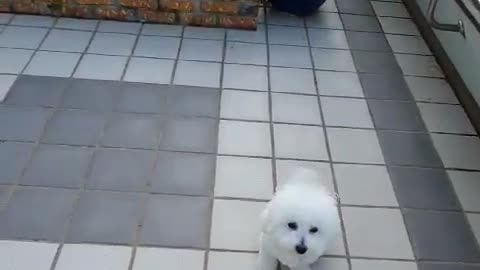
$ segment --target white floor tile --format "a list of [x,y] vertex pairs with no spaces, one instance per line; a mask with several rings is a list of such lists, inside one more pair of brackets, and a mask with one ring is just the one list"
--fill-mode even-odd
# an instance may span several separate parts
[[138,82],[154,83],[165,84],[169,84],[171,79],[172,74],[174,65],[174,60],[157,59],[143,58],[132,57],[128,65],[125,75],[124,79],[125,81]]
[[435,102],[457,104],[459,103],[457,98],[448,82],[442,79],[430,78],[415,77],[411,76],[406,76],[405,79],[416,101]]
[[357,127],[364,128],[373,128],[373,124],[370,115],[369,111],[368,106],[365,100],[359,99],[338,98],[332,97],[321,97],[321,105],[325,120],[325,124],[329,126]]
[[172,37],[145,36],[140,36],[134,52],[134,56],[154,57],[159,58],[168,58],[175,59],[178,53],[180,42],[180,38]]
[[366,130],[335,128],[327,128],[327,132],[333,161],[346,162],[353,162],[377,164],[384,164],[385,162],[383,156],[375,130]]
[[176,70],[175,75],[174,84],[183,85],[195,86],[212,87],[220,87],[220,77],[221,63],[192,62],[194,61],[178,61]]
[[480,198],[478,195],[480,191],[480,172],[454,171],[448,171],[448,173],[458,198],[462,206],[464,211],[480,211]]
[[274,127],[275,149],[276,157],[285,158],[310,159],[311,160],[328,160],[328,156],[325,143],[325,139],[323,129],[322,127],[279,124],[275,124]]
[[19,74],[23,70],[25,66],[28,62],[32,55],[34,51],[29,50],[17,49],[0,48],[0,59],[3,59],[0,62],[0,73],[4,73]]
[[387,33],[386,37],[392,49],[396,53],[410,53],[415,54],[432,55],[432,54],[423,38],[419,36],[394,35],[393,35]]
[[271,88],[273,92],[288,92],[293,93],[316,94],[316,92],[313,74],[311,70],[304,69],[284,68],[270,67],[270,74]]
[[171,36],[180,37],[182,32],[183,26],[181,25],[173,25],[153,24],[144,24],[142,30],[142,35],[150,35],[167,36]]
[[102,54],[107,55],[121,55],[128,56],[132,54],[132,52],[136,37],[132,35],[112,33],[96,33],[88,49],[88,53]]
[[219,28],[198,27],[190,26],[186,26],[184,30],[184,37],[189,38],[213,39],[216,40],[223,40],[225,36],[225,29]]
[[344,72],[322,71],[316,71],[316,76],[320,95],[340,96],[355,97],[364,97],[361,84],[357,74],[355,73]]
[[337,49],[349,49],[349,47],[346,36],[344,31],[340,30],[324,29],[318,29],[310,28],[308,30],[310,42],[312,47],[328,48]]
[[65,244],[62,249],[60,256],[55,269],[58,270],[83,270],[87,269],[94,270],[103,270],[107,269],[124,270],[128,270],[132,250],[131,247],[121,246],[110,246],[82,244]]
[[382,27],[385,33],[392,34],[398,34],[413,35],[420,36],[420,34],[416,26],[412,20],[411,19],[399,18],[384,17],[380,17],[379,20]]
[[221,154],[246,155],[251,156],[258,156],[269,157],[272,155],[270,139],[270,129],[269,124],[265,123],[240,122],[238,121],[229,121],[221,120],[219,128],[219,133],[218,152]]
[[64,77],[70,77],[72,74],[80,58],[81,54],[77,53],[50,52],[44,51],[38,51],[34,56],[24,72],[24,74],[33,75],[43,76]]
[[58,247],[58,244],[43,243],[37,242],[4,241],[0,241],[0,269],[11,270],[30,270],[34,269],[39,270],[50,270],[51,265]]
[[259,24],[256,31],[243,30],[233,29],[228,29],[227,32],[227,40],[230,41],[237,41],[255,43],[266,43],[266,37],[265,28],[263,24]]
[[459,133],[462,134],[476,134],[476,133],[468,117],[463,109],[460,105],[431,104],[423,103],[419,103],[418,106],[423,119],[427,128],[431,132]]
[[127,57],[115,56],[110,56],[96,55],[86,54],[82,59],[73,77],[80,78],[94,79],[113,80],[120,80],[123,71],[125,67],[127,61]]
[[440,134],[431,134],[434,145],[446,168],[454,168],[467,169],[480,170],[480,163],[478,162],[480,159],[480,140],[478,137]]
[[33,28],[21,27],[7,26],[1,34],[0,43],[0,47],[5,47],[25,49],[37,49],[46,34],[48,30],[44,28]]
[[53,29],[49,34],[41,46],[42,51],[43,50],[59,51],[66,52],[84,52],[89,42],[93,32],[78,31],[66,30],[61,30]]
[[352,57],[351,52],[344,50],[338,50],[318,48],[313,48],[312,53],[314,64],[316,69],[338,71],[345,71],[354,72],[356,71]]
[[371,3],[375,12],[377,16],[394,17],[396,17],[409,18],[410,16],[406,8],[403,3],[382,2],[378,1],[371,1]]
[[299,168],[307,168],[316,171],[319,176],[319,181],[328,188],[331,192],[335,192],[333,181],[331,169],[329,164],[325,162],[302,161],[292,160],[276,160],[277,174],[277,187],[281,186],[290,181],[295,175]]
[[101,21],[98,30],[100,32],[105,32],[124,33],[135,34],[139,32],[141,27],[140,23],[121,22],[115,21],[110,21],[104,20],[106,21]]
[[136,251],[135,262],[134,260],[133,270],[158,270],[160,268],[176,270],[203,270],[205,251],[182,249],[153,248],[140,247]]
[[16,15],[10,23],[12,25],[25,26],[46,27],[51,27],[54,23],[55,22],[55,18],[47,16],[27,15]]
[[223,270],[227,269],[232,270],[238,270],[255,269],[256,265],[257,258],[257,254],[248,253],[230,252],[225,252],[209,251],[208,265],[207,270]]
[[352,262],[352,270],[386,270],[384,269],[393,270],[418,270],[416,262],[396,261],[379,260],[359,259],[352,259],[351,264]]
[[468,213],[470,214],[466,214],[468,220],[472,229],[472,231],[476,239],[477,243],[480,243],[480,214],[474,214]]
[[266,45],[261,44],[257,44],[238,42],[229,42],[226,44],[226,48],[225,63],[251,64],[262,65],[267,65],[267,49]]
[[347,260],[343,258],[321,258],[311,266],[311,270],[321,270],[325,269],[334,270],[348,270],[349,268]]
[[15,81],[17,77],[16,75],[0,75],[0,103],[3,102],[7,95],[11,87]]
[[220,62],[222,61],[223,53],[223,49],[224,45],[222,41],[212,40],[190,39],[183,39],[182,44],[180,51],[180,59],[187,60],[209,61]]
[[55,23],[55,28],[67,29],[80,30],[91,31],[95,30],[96,26],[97,26],[98,22],[97,20],[77,19],[73,18],[58,18],[56,25]]
[[274,93],[272,96],[272,107],[273,121],[278,122],[288,123],[307,124],[312,124],[321,125],[322,123],[319,107],[319,102],[317,96],[308,96],[287,94]]
[[268,93],[264,92],[243,91],[227,90],[222,91],[221,104],[221,110],[220,114],[221,118],[236,119],[250,120],[269,121],[269,106]]
[[444,77],[443,72],[433,56],[423,56],[415,55],[399,54],[395,54],[398,63],[403,71],[404,75],[419,76],[431,77],[442,78]]
[[0,24],[8,24],[13,17],[13,14],[4,13],[0,13]]
[[255,90],[268,91],[268,84],[267,67],[244,65],[226,64],[224,65],[223,86],[225,88]]

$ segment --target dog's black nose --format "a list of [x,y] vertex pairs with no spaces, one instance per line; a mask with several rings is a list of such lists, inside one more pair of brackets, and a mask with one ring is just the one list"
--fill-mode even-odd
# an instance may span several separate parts
[[307,252],[308,248],[304,245],[297,245],[296,244],[295,249],[298,254],[305,254]]

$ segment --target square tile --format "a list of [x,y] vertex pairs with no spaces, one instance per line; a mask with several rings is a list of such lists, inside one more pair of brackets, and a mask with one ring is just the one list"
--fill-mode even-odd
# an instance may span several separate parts
[[455,190],[457,196],[459,200],[464,211],[480,211],[480,199],[477,195],[480,189],[480,183],[478,180],[480,176],[480,172],[454,171],[448,171],[448,174]]
[[466,215],[467,219],[471,227],[473,233],[476,239],[477,243],[479,242],[480,238],[480,215],[478,214],[469,213],[467,214]]
[[426,131],[425,126],[415,103],[411,103],[391,101],[372,100],[368,100],[368,104],[377,129],[382,129],[402,131]]
[[107,118],[102,114],[88,111],[68,110],[57,110],[54,114],[47,125],[41,142],[52,144],[80,145],[87,146],[93,146],[97,144],[102,132]]
[[[306,24],[307,27],[316,28],[339,29],[343,29],[343,24],[340,18],[340,15],[336,13],[321,12],[317,12],[311,16],[305,18]],[[328,5],[328,2],[334,3],[334,1],[326,1],[321,8],[322,8],[327,5]]]
[[315,171],[320,177],[319,181],[331,192],[335,192],[335,191],[332,173],[329,163],[325,162],[304,161],[294,160],[276,160],[277,186],[277,188],[282,186],[289,182],[295,175],[298,171],[299,168],[306,168]]
[[24,26],[45,27],[52,27],[54,23],[55,19],[52,17],[47,16],[27,15],[16,15],[10,23],[12,25]]
[[138,83],[130,83],[128,84],[123,84],[123,86],[120,90],[120,94],[117,105],[115,109],[117,111],[123,112],[146,113],[162,114],[167,112],[167,104],[168,86]]
[[71,76],[82,54],[73,53],[51,52],[38,51],[34,56],[24,72],[24,74],[40,76],[67,77]]
[[476,170],[480,170],[480,164],[477,162],[480,158],[480,140],[478,137],[462,136],[442,134],[431,134],[435,146],[446,168],[454,168]]
[[162,150],[195,152],[208,153],[216,153],[216,141],[218,129],[218,120],[202,118],[175,118],[168,120],[163,137],[161,141],[160,148]]
[[309,28],[308,31],[310,42],[311,47],[331,48],[336,49],[349,49],[349,47],[346,36],[344,31],[340,30],[323,29],[319,29]]
[[37,49],[48,31],[48,29],[40,28],[32,28],[22,27],[6,26],[0,36],[0,47],[5,47],[25,49]]
[[2,255],[2,262],[0,262],[0,268],[5,269],[25,270],[34,269],[50,269],[52,263],[54,258],[59,244],[14,241],[0,241],[0,252]]
[[54,51],[71,52],[84,52],[90,41],[93,32],[76,31],[66,30],[59,30],[55,29],[51,30],[49,34],[39,49],[46,50]]
[[288,46],[276,45],[270,45],[270,65],[273,66],[289,67],[308,68],[312,67],[309,49],[305,47]]
[[179,58],[185,60],[213,61],[218,62],[222,62],[223,52],[223,48],[224,46],[223,41],[211,40],[189,39],[183,39],[181,47],[180,52]]
[[29,50],[18,49],[0,48],[0,58],[3,60],[0,64],[0,72],[3,73],[20,74],[30,59],[33,54],[33,51]]
[[258,218],[265,207],[266,203],[249,201],[221,200],[214,200],[212,219],[212,225],[210,239],[210,244],[212,248],[233,250],[245,250],[254,251],[258,250],[258,235],[260,232],[260,219]]
[[268,25],[268,30],[269,44],[289,45],[306,46],[308,45],[307,40],[307,36],[304,28],[296,27],[284,26],[272,25]]
[[108,80],[120,80],[124,69],[127,62],[127,57],[119,56],[113,56],[97,55],[85,54],[77,68],[75,73],[72,77],[79,78],[91,79]]
[[408,208],[414,208],[448,210],[457,211],[461,209],[449,179],[446,173],[443,169],[428,169],[401,167],[390,167],[390,173],[393,185],[396,191],[397,197],[401,207]]
[[341,14],[341,16],[344,26],[345,30],[355,31],[376,32],[382,32],[381,26],[380,25],[376,17],[370,16],[366,16],[347,14]]
[[358,75],[355,73],[346,72],[326,71],[317,71],[315,72],[318,84],[319,94],[321,95],[340,96],[359,97],[363,97],[362,87],[360,83]]
[[423,56],[415,55],[399,54],[395,54],[396,59],[402,70],[404,75],[431,77],[443,78],[444,76],[442,71],[440,67],[433,56]]
[[165,58],[175,59],[178,54],[180,43],[180,38],[170,37],[144,36],[140,36],[136,45],[133,55],[138,56],[148,57]]
[[311,124],[322,125],[322,120],[320,114],[318,98],[313,96],[307,96],[287,94],[273,93],[271,99],[272,97],[272,117],[274,122],[293,123],[302,124]]
[[[270,80],[271,90],[274,92],[285,92],[307,94],[316,94],[316,91],[313,73],[311,70],[304,69],[284,68],[270,67]],[[296,80],[291,80],[291,78],[296,78]]]
[[257,260],[257,254],[238,252],[231,252],[209,251],[209,258],[208,263],[207,270],[220,270],[229,269],[234,270],[251,269],[255,269]]
[[363,15],[370,15],[370,16],[374,15],[374,13],[371,5],[370,4],[369,0],[337,0],[336,3],[337,3],[337,7],[340,13],[358,14]]
[[156,59],[144,58],[132,57],[129,62],[124,76],[123,80],[133,82],[141,82],[163,84],[168,84],[170,83],[174,66],[174,60]]
[[2,239],[29,240],[43,240],[55,242],[61,241],[64,235],[64,231],[68,221],[77,197],[77,190],[37,188],[31,187],[17,187],[7,206],[0,213],[0,236]]
[[267,9],[268,17],[267,23],[269,24],[276,25],[291,26],[302,27],[304,26],[304,22],[303,18],[294,15],[279,11],[275,9]]
[[0,24],[8,24],[13,17],[14,16],[13,14],[3,13],[1,14],[0,15]]
[[227,29],[227,40],[230,41],[236,41],[254,43],[262,43],[262,44],[266,43],[266,37],[265,28],[263,24],[259,24],[256,31],[243,30],[235,29]]
[[386,37],[392,49],[396,53],[419,54],[428,55],[432,55],[432,53],[425,42],[422,37],[418,36],[414,36],[398,35],[387,34]]
[[324,257],[326,258],[321,258],[315,262],[312,266],[312,270],[320,270],[324,269],[339,270],[348,270],[349,268],[347,259],[343,258],[328,258]]
[[14,184],[21,175],[25,166],[29,160],[30,154],[33,149],[33,144],[20,143],[10,142],[9,141],[0,143],[0,184]]
[[316,69],[327,70],[342,71],[346,71],[355,72],[355,68],[353,60],[350,51],[342,50],[325,49],[317,48],[313,48],[312,51],[315,67]]
[[385,206],[390,207],[396,207],[398,204],[386,167],[379,166],[361,165],[334,164],[334,168],[338,187],[339,196],[342,204],[355,205]]
[[263,123],[229,121],[221,120],[219,128],[218,151],[219,154],[227,154],[251,156],[259,156],[270,157],[272,154],[270,136],[270,128],[269,124]]
[[356,68],[358,72],[363,73],[386,74],[401,74],[402,71],[396,61],[394,55],[387,53],[369,52],[363,51],[353,51],[352,53]]
[[346,236],[351,256],[358,256],[378,258],[405,259],[414,259],[412,249],[400,210],[394,209],[368,208],[362,208],[342,207],[343,219],[345,224]]
[[272,161],[269,159],[264,159],[237,157],[225,156],[218,156],[216,165],[215,188],[214,193],[216,197],[248,198],[257,199],[269,199],[272,197],[274,188],[273,186]]
[[[180,196],[154,195],[150,195],[147,205],[145,221],[142,228],[141,235],[140,244],[145,245],[154,245],[174,247],[205,248],[207,247],[211,214],[211,200],[204,197]],[[171,228],[176,228],[173,232]]]
[[380,17],[379,20],[384,32],[390,34],[396,34],[411,35],[420,36],[420,34],[414,22],[410,19],[398,18],[384,17]]
[[61,254],[56,265],[56,270],[79,270],[87,268],[92,269],[114,269],[125,270],[128,268],[132,251],[131,252],[131,247],[117,246],[106,246],[83,244],[74,245],[70,244],[67,244],[63,246]]
[[2,103],[4,101],[8,94],[11,88],[16,80],[18,76],[16,75],[2,75],[4,74],[0,75],[0,103]]
[[373,124],[372,122],[367,104],[365,100],[359,99],[338,98],[332,97],[320,97],[321,105],[325,120],[325,125],[330,126],[356,127],[365,128],[373,128]]
[[53,187],[78,188],[82,187],[87,177],[88,169],[92,156],[92,149],[84,148],[60,146],[56,146],[40,145],[33,154],[29,165],[26,169],[23,176],[18,183],[28,185]]
[[261,44],[257,44],[238,42],[228,42],[226,45],[226,49],[225,62],[228,63],[248,64],[263,65],[267,65],[267,49],[266,45]]
[[322,160],[328,160],[328,156],[325,141],[324,133],[322,127],[293,125],[275,124],[274,128],[275,148],[276,158],[294,158],[299,159]]
[[390,165],[408,166],[427,167],[443,167],[442,163],[433,145],[430,137],[428,134],[395,132],[391,131],[378,131],[378,136],[386,162]]
[[411,76],[407,76],[405,79],[416,101],[436,102],[445,103],[458,104],[459,102],[451,87],[447,81],[442,79],[429,78],[415,77]]
[[361,84],[363,87],[365,94],[367,98],[377,99],[394,100],[413,100],[412,96],[406,83],[403,76],[400,74],[374,74],[360,73],[359,76]]
[[218,89],[183,86],[171,86],[167,100],[168,111],[170,114],[188,116],[204,116],[218,118],[219,114],[220,92]]
[[95,30],[96,27],[99,21],[95,20],[78,19],[72,18],[58,18],[56,24],[55,23],[55,28],[67,29],[80,30],[91,31]]
[[190,26],[186,26],[183,33],[184,37],[189,38],[209,39],[218,40],[223,40],[225,36],[225,29],[219,28],[198,27]]
[[136,37],[132,35],[125,34],[107,33],[96,33],[88,48],[88,53],[100,54],[113,55],[120,55],[127,56],[131,55],[135,41]]
[[328,139],[331,149],[332,160],[342,162],[352,162],[376,164],[383,164],[385,163],[377,136],[375,131],[371,130],[362,130],[339,128],[327,128]]
[[413,262],[403,261],[393,261],[381,260],[359,259],[352,259],[351,262],[353,270],[381,270],[385,269],[396,270],[418,270],[417,263]]
[[359,32],[347,31],[346,36],[350,49],[355,50],[377,51],[380,52],[391,52],[391,49],[384,34],[382,33]]
[[417,257],[421,260],[436,260],[451,261],[474,262],[478,262],[480,257],[480,252],[467,222],[463,213],[441,212],[435,212],[415,210],[404,210],[405,224],[411,236],[413,247]]
[[89,176],[86,186],[87,189],[98,190],[126,191],[135,192],[144,192],[147,188],[147,179],[154,165],[156,154],[152,152],[136,150],[106,149],[103,148],[96,151]]
[[[267,67],[244,65],[226,64],[224,65],[223,84],[223,88],[244,89],[253,90],[268,91],[268,75]],[[246,77],[249,80],[245,80]]]
[[223,90],[221,100],[221,107],[220,117],[230,119],[256,120],[261,121],[269,121],[269,98],[267,92],[240,91],[228,90]]
[[65,79],[48,77],[34,76],[20,76],[15,82],[5,101],[6,104],[33,106],[50,107],[57,106],[60,101],[61,96],[65,88],[69,85],[69,81]]
[[187,195],[199,195],[208,196],[212,194],[214,181],[215,167],[215,156],[203,154],[166,152],[160,152],[151,181],[150,187],[150,192]]
[[174,36],[179,37],[182,35],[183,27],[182,25],[171,25],[150,23],[144,23],[142,29],[141,34],[144,35],[148,35],[169,36]]
[[207,87],[220,87],[220,82],[221,64],[219,63],[191,62],[193,61],[178,61],[177,67],[175,75],[174,84],[181,85],[200,86]]
[[72,81],[70,87],[66,89],[61,102],[60,107],[78,109],[84,109],[94,111],[108,112],[113,110],[116,98],[121,88],[119,82],[106,81],[90,80],[77,79]]
[[409,18],[410,16],[406,8],[403,3],[384,2],[376,1],[371,1],[371,3],[375,12],[377,16],[384,17],[398,17]]
[[108,121],[101,141],[101,145],[105,146],[131,148],[152,149],[156,148],[164,132],[162,127],[163,125],[163,119],[160,117],[151,115],[133,114],[117,114]]
[[100,22],[98,29],[99,32],[105,32],[122,33],[137,34],[139,31],[141,27],[141,23],[122,22],[105,20]]
[[476,134],[476,133],[468,117],[462,107],[462,106],[457,105],[437,104],[419,103],[418,106],[425,124],[430,132],[460,133],[463,134]]
[[162,265],[169,269],[188,270],[186,269],[195,270],[203,270],[205,254],[205,251],[195,250],[177,249],[155,248],[138,247],[136,251],[135,259],[132,270],[152,270],[157,269],[158,265]]
[[[68,243],[103,243],[126,244],[132,244],[134,240],[138,225],[142,216],[142,207],[145,196],[138,193],[115,192],[95,191],[85,191],[80,194],[80,198],[72,218],[72,222],[65,240]],[[113,227],[112,222],[115,224]]]
[[4,107],[0,107],[0,126],[2,127],[0,130],[0,140],[32,141],[37,141],[41,135],[46,122],[50,114],[50,110],[38,108]]

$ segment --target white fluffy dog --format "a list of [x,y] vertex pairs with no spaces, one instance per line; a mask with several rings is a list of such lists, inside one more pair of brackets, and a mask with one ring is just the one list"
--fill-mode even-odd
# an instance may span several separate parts
[[302,168],[297,170],[287,183],[277,189],[275,196],[268,204],[262,215],[262,228],[260,248],[257,270],[275,270],[277,266],[277,260],[293,270],[310,270],[310,265],[318,259],[336,239],[340,224],[336,196],[328,191],[322,183],[321,178],[315,171]]

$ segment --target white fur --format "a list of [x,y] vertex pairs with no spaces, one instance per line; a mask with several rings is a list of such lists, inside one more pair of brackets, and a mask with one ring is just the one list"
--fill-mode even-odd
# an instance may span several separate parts
[[[336,197],[323,186],[321,178],[314,170],[300,168],[289,180],[285,185],[280,187],[273,198],[268,204],[262,215],[262,228],[259,259],[258,261],[257,270],[276,270],[277,260],[294,270],[310,270],[310,265],[322,256],[336,238],[340,227]],[[303,242],[308,249],[305,254],[296,253],[295,246]],[[287,225],[291,222],[297,223],[297,229],[293,230]],[[319,232],[313,233],[309,232],[312,227],[317,227]]]

